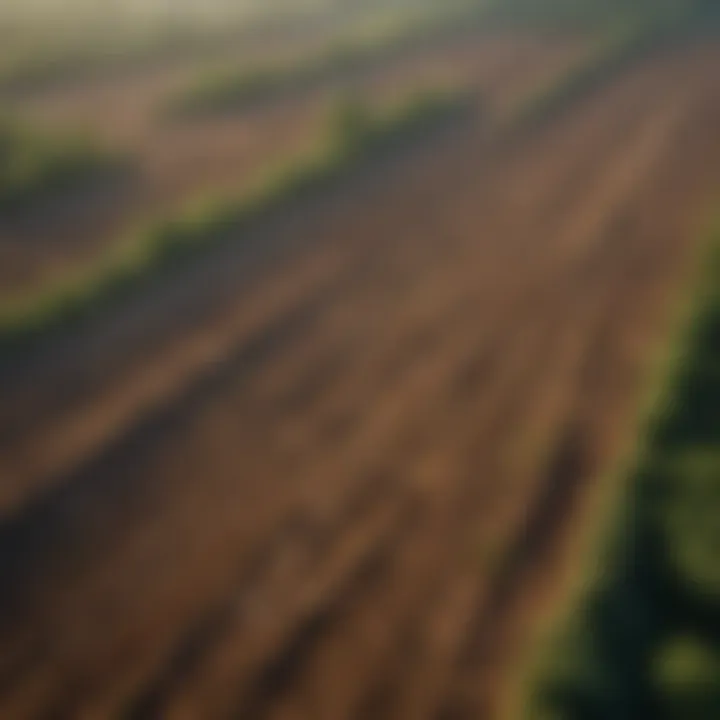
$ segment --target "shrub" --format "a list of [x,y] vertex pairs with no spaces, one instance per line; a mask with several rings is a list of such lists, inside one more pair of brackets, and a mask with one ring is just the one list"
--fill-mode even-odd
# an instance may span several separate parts
[[657,698],[658,720],[707,720],[720,717],[720,657],[717,650],[706,641],[690,636],[680,636],[668,640],[658,650],[653,662],[653,688]]

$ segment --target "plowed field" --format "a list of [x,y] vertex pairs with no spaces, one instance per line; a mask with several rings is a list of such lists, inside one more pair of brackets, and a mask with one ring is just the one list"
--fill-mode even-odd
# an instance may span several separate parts
[[508,695],[504,690],[567,566],[574,533],[587,515],[601,474],[617,456],[631,423],[653,351],[667,334],[674,293],[683,279],[700,217],[720,179],[720,89],[716,75],[720,50],[708,43],[646,60],[534,131],[499,141],[481,112],[347,178],[328,192],[259,226],[244,240],[168,277],[20,368],[7,370],[0,391],[0,718],[246,718],[250,720],[454,720],[497,717]]

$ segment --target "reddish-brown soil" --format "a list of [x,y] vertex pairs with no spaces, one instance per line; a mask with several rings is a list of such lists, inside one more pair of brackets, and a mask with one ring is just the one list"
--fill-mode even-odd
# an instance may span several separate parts
[[187,205],[213,195],[239,193],[260,174],[315,145],[325,133],[329,112],[336,99],[353,88],[379,104],[393,103],[421,87],[456,86],[483,90],[487,98],[487,112],[500,112],[538,82],[546,81],[582,53],[582,43],[565,39],[555,42],[516,34],[493,37],[474,33],[416,50],[409,49],[388,63],[351,76],[341,73],[310,92],[294,95],[286,101],[222,116],[174,120],[161,112],[171,95],[191,80],[194,68],[186,66],[118,77],[113,82],[99,81],[22,100],[16,111],[35,123],[70,129],[85,128],[104,143],[135,158],[136,172],[116,182],[72,192],[32,212],[0,221],[0,296],[29,291],[64,274],[157,216],[173,215]]
[[498,142],[482,113],[340,183],[328,193],[293,208],[191,268],[181,269],[20,368],[7,371],[0,384],[0,714],[8,718],[235,718],[287,720],[476,719],[494,717],[548,597],[562,575],[573,530],[626,435],[653,347],[666,336],[673,293],[685,275],[698,223],[720,178],[720,92],[715,75],[720,49],[706,44],[647,61],[538,130]]

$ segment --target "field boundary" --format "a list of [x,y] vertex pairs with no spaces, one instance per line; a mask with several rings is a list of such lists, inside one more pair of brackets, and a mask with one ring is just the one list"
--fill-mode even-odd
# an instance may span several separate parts
[[633,453],[617,473],[621,482],[597,547],[590,554],[582,572],[586,580],[558,622],[540,657],[529,669],[522,718],[656,718],[710,720],[720,712],[720,571],[717,562],[720,508],[720,373],[717,366],[720,337],[720,225],[710,231],[699,288],[692,291],[694,302],[683,312],[682,328],[665,361]]

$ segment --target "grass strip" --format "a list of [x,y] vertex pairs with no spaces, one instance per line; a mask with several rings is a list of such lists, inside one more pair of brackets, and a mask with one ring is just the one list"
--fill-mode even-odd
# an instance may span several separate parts
[[589,581],[532,675],[525,717],[541,720],[600,720],[622,718],[662,720],[714,720],[720,716],[720,229],[714,231],[693,307],[666,369],[664,382],[648,416],[635,453],[624,475],[623,494],[599,553],[587,567]]
[[300,197],[327,185],[371,157],[422,136],[429,130],[470,109],[472,103],[466,94],[422,93],[385,114],[374,113],[361,103],[346,103],[337,111],[320,147],[312,153],[297,158],[265,177],[238,198],[212,200],[199,207],[190,208],[174,217],[158,221],[123,241],[115,244],[101,257],[81,272],[28,298],[9,302],[0,308],[0,358],[37,343],[48,334],[78,322],[126,296],[143,282],[147,282],[178,262],[189,259],[224,241],[235,239],[255,221],[280,210]]

